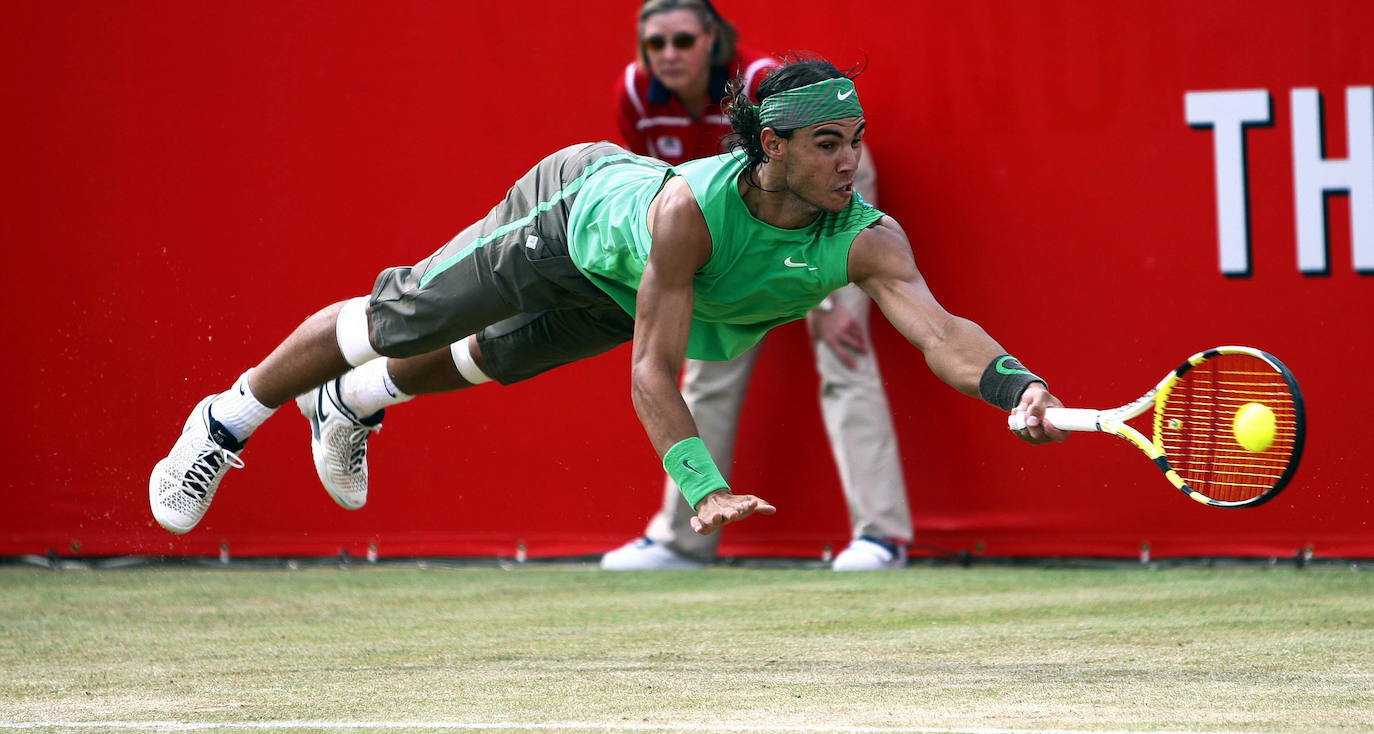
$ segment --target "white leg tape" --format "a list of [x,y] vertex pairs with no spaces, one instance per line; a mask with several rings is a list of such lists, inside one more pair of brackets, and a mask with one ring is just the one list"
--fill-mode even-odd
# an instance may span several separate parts
[[463,378],[472,385],[488,382],[492,379],[479,368],[472,356],[470,344],[474,336],[468,336],[457,342],[453,343],[450,347],[456,367]]
[[337,318],[336,325],[336,339],[344,357],[349,364],[356,367],[383,356],[374,350],[370,342],[367,312],[368,297],[359,297],[346,301]]

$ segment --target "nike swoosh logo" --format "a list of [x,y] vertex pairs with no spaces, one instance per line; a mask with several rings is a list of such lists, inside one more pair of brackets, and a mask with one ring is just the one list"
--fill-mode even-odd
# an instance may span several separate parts
[[1032,375],[1029,371],[1022,369],[1008,369],[1003,366],[1007,361],[1015,361],[1014,357],[1009,355],[1000,358],[994,366],[997,372],[1003,375]]
[[682,463],[687,469],[697,474],[701,474],[701,472],[693,467],[687,459],[683,459]]
[[793,261],[789,255],[784,261],[785,266],[793,268],[799,268],[806,267],[813,271],[818,269],[818,267],[811,267],[808,263],[802,262],[798,263]]
[[844,93],[837,92],[837,99],[842,101],[846,99],[857,90],[851,88],[851,89]]

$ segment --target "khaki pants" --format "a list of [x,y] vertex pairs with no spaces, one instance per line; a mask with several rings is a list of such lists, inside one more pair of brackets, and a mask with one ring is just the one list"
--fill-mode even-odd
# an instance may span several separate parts
[[[824,343],[812,342],[822,383],[820,399],[826,428],[848,506],[853,534],[910,540],[913,533],[898,449],[885,393],[871,342],[867,354],[857,355],[858,368],[850,371]],[[702,438],[728,481],[732,464],[740,412],[761,344],[731,362],[687,361],[682,391]],[[663,506],[650,522],[645,535],[679,553],[702,561],[714,558],[722,533],[703,536],[692,531],[688,521],[695,514],[671,480],[665,482]],[[863,325],[865,342],[869,342],[868,318],[872,302],[862,290],[851,284],[833,295]]]

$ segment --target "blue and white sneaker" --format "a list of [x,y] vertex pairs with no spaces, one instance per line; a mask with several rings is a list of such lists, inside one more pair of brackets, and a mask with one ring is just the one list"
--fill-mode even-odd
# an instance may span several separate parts
[[905,543],[868,536],[861,536],[853,539],[849,545],[834,558],[831,568],[836,571],[866,571],[891,570],[905,568],[907,564],[907,549]]
[[367,499],[369,477],[366,454],[368,437],[380,430],[385,410],[361,418],[344,403],[339,394],[340,378],[328,382],[297,398],[297,405],[311,425],[311,448],[318,477],[334,501],[345,509],[355,510],[364,506]]
[[230,468],[242,468],[244,464],[238,454],[247,442],[236,439],[228,429],[211,415],[210,406],[216,395],[210,395],[203,399],[191,413],[169,455],[154,466],[149,482],[149,501],[154,518],[165,529],[176,534],[183,534],[194,528],[204,516],[222,479]]
[[707,564],[680,554],[662,544],[658,543],[647,537],[640,537],[603,555],[599,566],[604,570],[620,571],[629,570],[692,570],[705,568]]

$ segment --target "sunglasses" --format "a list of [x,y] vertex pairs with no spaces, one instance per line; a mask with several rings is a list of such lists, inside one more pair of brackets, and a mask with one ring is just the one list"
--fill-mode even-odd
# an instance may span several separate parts
[[643,47],[649,51],[662,51],[670,43],[676,50],[688,50],[695,46],[700,35],[687,32],[680,32],[675,34],[669,39],[662,35],[654,35],[643,39]]

